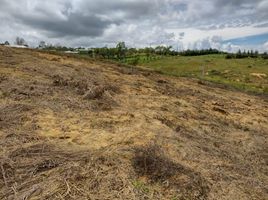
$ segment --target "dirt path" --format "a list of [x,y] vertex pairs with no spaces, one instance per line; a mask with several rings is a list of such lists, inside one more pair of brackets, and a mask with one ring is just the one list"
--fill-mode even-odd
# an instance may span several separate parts
[[242,93],[200,84],[197,81],[164,76],[150,72],[127,69],[111,64],[58,56],[27,50],[18,50],[0,47],[0,191],[0,199],[171,199],[267,199],[268,191],[267,163],[268,103],[267,99]]

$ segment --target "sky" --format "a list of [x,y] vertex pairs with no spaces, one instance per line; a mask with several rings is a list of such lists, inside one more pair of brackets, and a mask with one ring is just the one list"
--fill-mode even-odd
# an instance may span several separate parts
[[30,46],[36,46],[42,40],[48,43],[76,47],[80,46],[87,47],[94,47],[113,46],[120,41],[125,41],[127,46],[136,47],[163,45],[172,45],[174,49],[182,50],[189,49],[198,49],[215,48],[225,51],[234,51],[248,49],[263,51],[268,51],[268,0],[0,0],[0,42],[8,41],[14,43],[16,36],[22,37],[27,41]]

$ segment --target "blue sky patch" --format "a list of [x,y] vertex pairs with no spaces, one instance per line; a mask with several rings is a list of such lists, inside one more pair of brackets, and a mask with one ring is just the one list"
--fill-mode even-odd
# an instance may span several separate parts
[[232,39],[230,40],[225,40],[224,43],[229,43],[229,42],[235,45],[258,45],[263,44],[268,41],[268,33],[263,34],[244,37]]

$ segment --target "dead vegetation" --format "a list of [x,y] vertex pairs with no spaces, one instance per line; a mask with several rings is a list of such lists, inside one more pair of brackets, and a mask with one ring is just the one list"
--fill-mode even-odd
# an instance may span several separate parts
[[[111,155],[104,150],[103,152],[73,151],[62,149],[41,138],[36,144],[14,149],[1,158],[0,163],[1,170],[0,185],[2,189],[0,195],[0,199],[42,199],[126,199],[142,199],[171,197],[181,199],[189,198],[192,199],[206,199],[209,190],[208,183],[197,173],[183,166],[172,161],[164,155],[163,151],[159,146],[150,144],[148,145],[134,148],[134,155],[131,163],[117,155]],[[137,180],[144,177],[148,180],[147,184],[152,184],[155,188],[151,191],[143,191],[130,181]]]
[[48,54],[33,51],[0,47],[0,199],[97,199],[197,199],[223,199],[267,199],[267,156],[268,108],[267,99],[218,88],[192,80],[173,78],[153,73],[95,61]]
[[95,81],[93,76],[91,80],[79,79],[76,80],[72,78],[68,79],[64,79],[64,78],[58,75],[57,75],[53,77],[53,85],[57,87],[61,87],[65,89],[66,90],[73,90],[79,97],[80,95],[83,100],[88,100],[92,102],[92,106],[91,106],[93,110],[108,110],[117,105],[117,104],[113,97],[116,94],[120,92],[119,87],[111,83],[108,84],[102,81],[101,82],[96,80]]
[[159,183],[166,191],[166,193],[170,193],[167,191],[174,191],[174,193],[169,194],[169,196],[178,199],[207,199],[209,190],[209,185],[207,181],[199,174],[186,167],[171,160],[169,156],[165,155],[161,147],[155,144],[150,144],[143,147],[138,147],[134,149],[135,155],[132,161],[132,165],[138,177],[146,177],[150,183]]
[[41,142],[41,143],[24,148],[19,148],[11,152],[6,159],[1,159],[2,176],[0,178],[1,192],[0,199],[37,199],[66,199],[108,199],[121,198],[130,199],[131,195],[135,195],[132,190],[124,187],[129,185],[126,169],[122,167],[120,160],[100,154],[85,151],[71,152],[65,150],[58,147]]

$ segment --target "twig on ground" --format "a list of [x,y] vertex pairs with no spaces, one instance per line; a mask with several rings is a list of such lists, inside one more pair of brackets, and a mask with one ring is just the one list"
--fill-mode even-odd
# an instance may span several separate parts
[[70,194],[71,190],[69,185],[67,181],[68,180],[64,180],[65,183],[67,187],[67,190],[64,196],[65,197]]
[[7,181],[4,168],[2,164],[1,165],[1,169],[4,182],[6,187],[8,187]]

